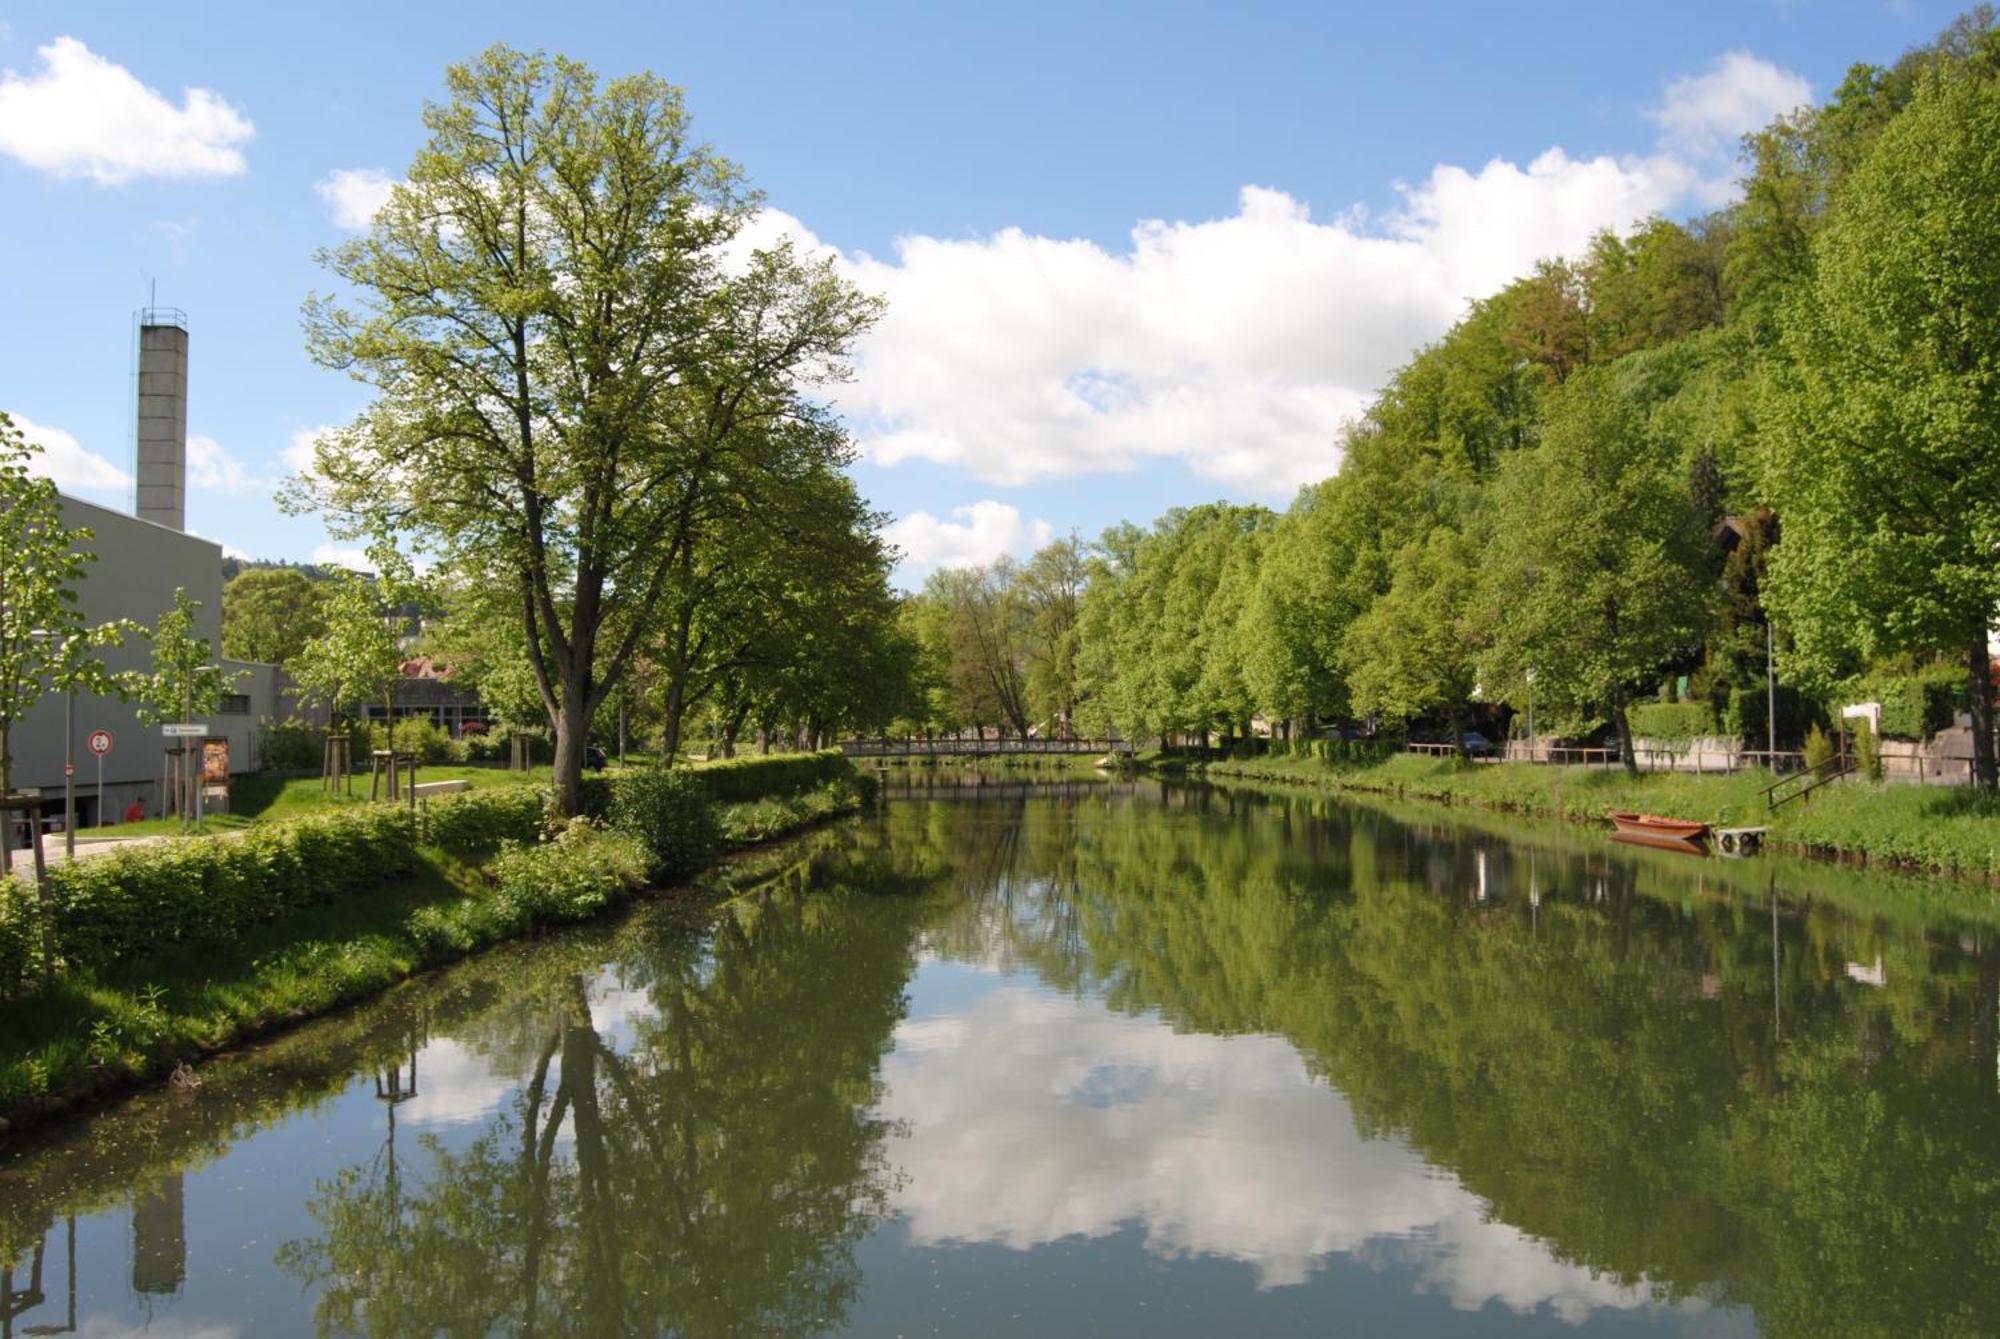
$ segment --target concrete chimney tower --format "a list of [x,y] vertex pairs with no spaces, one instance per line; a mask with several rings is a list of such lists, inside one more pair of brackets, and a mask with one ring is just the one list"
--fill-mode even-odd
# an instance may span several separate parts
[[186,430],[188,367],[188,335],[185,314],[176,309],[148,308],[140,313],[137,408],[136,515],[178,531],[185,529]]

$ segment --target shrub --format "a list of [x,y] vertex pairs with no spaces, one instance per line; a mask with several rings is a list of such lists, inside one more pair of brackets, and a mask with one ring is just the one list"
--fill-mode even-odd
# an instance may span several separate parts
[[493,912],[509,929],[520,930],[536,925],[581,920],[600,913],[645,884],[649,861],[639,842],[623,834],[607,832],[584,820],[570,824],[554,841],[532,846],[513,844],[506,847],[493,865],[494,892],[490,900]]
[[693,873],[713,852],[719,838],[707,787],[688,769],[649,768],[618,773],[609,783],[608,817],[612,828],[638,842],[647,855],[649,876],[663,881]]
[[1816,724],[1811,727],[1804,741],[1804,761],[1808,770],[1816,772],[1822,770],[1835,756],[1835,745],[1823,730]]
[[36,987],[45,975],[42,903],[33,886],[20,878],[10,876],[0,882],[0,999],[12,998]]
[[1683,742],[1714,735],[1716,731],[1716,721],[1712,709],[1704,702],[1655,702],[1635,705],[1628,709],[1629,725],[1634,736],[1668,743]]
[[839,750],[825,750],[812,753],[761,755],[705,763],[690,769],[714,802],[729,803],[796,794],[856,773],[851,762]]
[[323,765],[326,728],[294,716],[281,721],[266,716],[260,723],[261,735],[259,753],[261,767],[266,770],[318,771]]
[[1857,764],[1862,774],[1872,781],[1881,781],[1883,777],[1883,766],[1879,741],[1867,719],[1863,717],[1855,720],[1853,724],[1854,745]]
[[239,839],[208,837],[139,847],[54,867],[47,876],[59,955],[70,963],[98,965],[132,958],[165,943],[221,943],[237,936],[246,925],[271,920],[306,905],[327,903],[413,872],[416,862],[416,832],[408,812],[400,807],[372,806],[350,812],[308,817],[248,832]]
[[[467,750],[452,739],[446,729],[427,717],[401,718],[395,723],[394,738],[397,751],[416,754],[420,764],[438,765],[466,759]],[[390,736],[385,722],[372,722],[368,728],[367,749],[376,751],[388,749]]]
[[492,854],[506,842],[534,842],[542,832],[547,804],[544,792],[534,786],[516,785],[462,793],[425,802],[422,813],[422,841],[463,860],[474,861]]

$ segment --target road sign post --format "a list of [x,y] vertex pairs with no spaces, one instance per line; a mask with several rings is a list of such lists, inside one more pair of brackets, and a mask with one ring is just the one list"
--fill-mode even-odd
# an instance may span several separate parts
[[205,723],[165,723],[161,728],[164,737],[178,741],[176,753],[177,773],[176,795],[183,834],[187,830],[190,817],[189,810],[191,804],[194,808],[194,823],[199,826],[200,786],[196,767],[190,760],[194,750],[186,741],[204,737],[209,732]]
[[102,827],[105,821],[103,775],[103,761],[112,749],[113,738],[109,730],[99,729],[93,731],[88,738],[87,747],[96,760],[96,791],[97,795],[96,826]]

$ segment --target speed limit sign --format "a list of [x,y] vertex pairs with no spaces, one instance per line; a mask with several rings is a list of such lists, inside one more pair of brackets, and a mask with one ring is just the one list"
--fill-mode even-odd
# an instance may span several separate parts
[[91,753],[101,758],[112,751],[113,739],[111,733],[107,730],[100,729],[92,732],[88,740],[88,748]]

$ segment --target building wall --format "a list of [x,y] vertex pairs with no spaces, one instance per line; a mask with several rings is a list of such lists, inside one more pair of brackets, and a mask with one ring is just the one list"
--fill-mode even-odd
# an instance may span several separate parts
[[[172,607],[176,588],[183,588],[202,605],[196,613],[196,633],[219,647],[221,600],[221,548],[214,542],[64,495],[60,498],[66,525],[90,529],[97,560],[88,565],[77,595],[84,620],[92,625],[123,617],[150,627]],[[72,733],[80,822],[95,819],[98,768],[86,745],[91,732],[101,728],[113,733],[113,749],[102,766],[106,810],[116,818],[137,798],[145,799],[149,813],[157,813],[165,744],[159,728],[140,725],[133,704],[81,693],[74,704]],[[45,814],[61,814],[65,753],[63,697],[52,693],[13,728],[14,786],[42,790]],[[258,721],[266,716],[283,716],[289,704],[282,673],[273,666],[224,661],[225,668],[248,671],[235,688],[237,710],[207,716],[212,735],[229,739],[231,773],[255,770]],[[137,637],[103,655],[111,670],[148,670],[151,662],[151,643]]]

